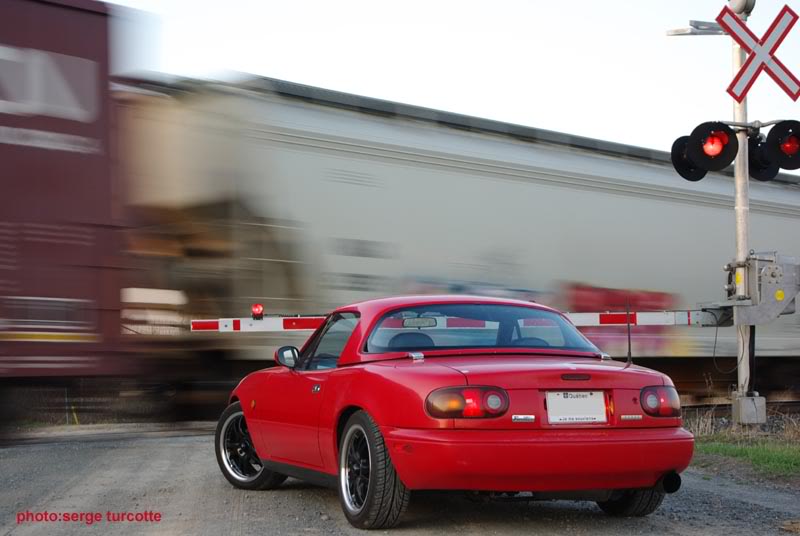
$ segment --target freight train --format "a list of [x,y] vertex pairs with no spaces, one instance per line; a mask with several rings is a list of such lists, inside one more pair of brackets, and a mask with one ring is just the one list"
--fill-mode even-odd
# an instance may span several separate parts
[[[154,257],[173,260],[173,285],[187,292],[194,316],[242,316],[253,302],[264,303],[268,312],[315,313],[340,304],[384,295],[415,292],[475,293],[529,299],[573,311],[689,309],[724,297],[725,274],[720,268],[733,254],[733,186],[730,171],[713,174],[700,183],[687,183],[674,172],[667,153],[373,99],[264,78],[233,84],[180,80],[127,80],[127,103],[119,121],[129,160],[125,165],[126,200],[143,219],[136,237]],[[734,377],[736,345],[734,329],[636,327],[632,337],[632,355],[676,375],[696,398],[724,397]],[[789,254],[800,249],[793,230],[800,220],[800,189],[797,176],[783,174],[771,183],[751,183],[752,245]],[[800,383],[796,369],[800,323],[794,314],[758,330],[756,386],[790,400]],[[281,340],[230,339],[238,359],[264,361]],[[628,351],[625,329],[599,328],[586,334],[616,357]],[[150,246],[169,234],[174,239],[157,254]]]
[[14,1],[0,3],[0,161],[2,165],[2,194],[0,198],[0,378],[126,373],[130,363],[120,333],[120,283],[128,266],[122,257],[123,205],[112,160],[116,149],[111,133],[111,101],[109,89],[108,14],[105,5],[87,1]]
[[[240,316],[254,300],[264,302],[267,311],[316,312],[342,303],[402,292],[474,292],[522,297],[572,310],[625,310],[625,300],[640,310],[687,308],[724,298],[722,265],[731,259],[734,246],[731,174],[719,173],[693,184],[678,177],[665,153],[351,95],[269,79],[256,79],[235,85],[180,80],[169,84],[142,81],[134,86],[143,92],[120,119],[131,157],[126,178],[128,201],[144,213],[175,213],[172,220],[185,220],[185,251],[200,243],[217,246],[206,258],[231,258],[227,295],[215,303],[221,315]],[[761,249],[800,254],[795,228],[800,222],[800,189],[797,176],[783,175],[771,183],[751,183],[752,244]],[[714,330],[676,329],[639,339],[633,354],[660,356],[704,356],[713,352]],[[799,317],[789,316],[759,331],[757,350],[763,356],[798,355]],[[735,354],[733,329],[717,333],[716,354]],[[147,225],[152,235],[160,227]]]

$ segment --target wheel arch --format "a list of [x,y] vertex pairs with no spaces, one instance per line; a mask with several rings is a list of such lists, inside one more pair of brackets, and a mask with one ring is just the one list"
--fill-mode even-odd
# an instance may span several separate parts
[[339,447],[344,430],[344,428],[349,418],[358,411],[365,411],[364,408],[357,405],[352,404],[343,408],[337,418],[335,432],[335,441],[334,450],[336,454],[336,458],[338,459],[339,451]]

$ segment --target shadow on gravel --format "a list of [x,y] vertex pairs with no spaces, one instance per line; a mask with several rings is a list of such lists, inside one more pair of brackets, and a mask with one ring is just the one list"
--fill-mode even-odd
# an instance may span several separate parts
[[[622,520],[610,518],[601,512],[592,501],[518,501],[514,502],[494,501],[480,502],[468,499],[464,494],[443,492],[414,492],[410,506],[399,528],[404,528],[435,531],[451,531],[455,528],[477,528],[483,526],[496,526],[501,521],[505,530],[514,531],[569,526],[573,528],[590,529],[599,526],[612,526],[620,524]],[[650,526],[652,522],[644,519],[629,519],[624,522],[625,530],[634,530]]]

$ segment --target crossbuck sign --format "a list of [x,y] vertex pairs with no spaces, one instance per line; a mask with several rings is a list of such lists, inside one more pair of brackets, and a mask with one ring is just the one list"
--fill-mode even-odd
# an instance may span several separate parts
[[742,102],[761,71],[765,70],[786,93],[795,101],[800,97],[800,82],[775,56],[776,51],[798,19],[798,15],[787,5],[782,10],[761,39],[758,39],[739,17],[727,5],[721,12],[716,20],[721,26],[749,55],[745,62],[726,91],[738,102]]

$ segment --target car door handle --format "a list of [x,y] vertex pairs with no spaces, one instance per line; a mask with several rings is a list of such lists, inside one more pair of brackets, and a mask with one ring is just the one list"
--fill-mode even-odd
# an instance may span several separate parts
[[312,393],[316,393],[320,392],[321,388],[321,385],[319,384],[314,384],[312,388]]

